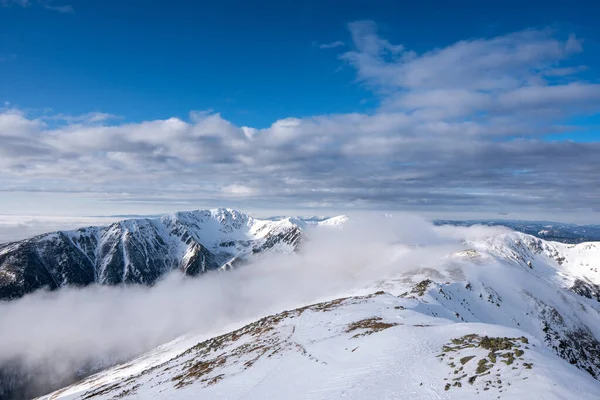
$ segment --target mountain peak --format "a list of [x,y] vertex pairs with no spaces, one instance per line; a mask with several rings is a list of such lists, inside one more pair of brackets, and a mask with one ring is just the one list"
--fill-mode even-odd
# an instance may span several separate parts
[[240,211],[229,208],[217,208],[208,210],[183,211],[156,218],[127,219],[104,226],[93,226],[70,231],[62,231],[45,234],[18,242],[0,245],[0,299],[12,299],[43,287],[54,289],[68,285],[140,283],[149,285],[172,270],[180,270],[189,276],[225,267],[229,268],[245,262],[256,254],[271,250],[293,252],[302,238],[304,225],[289,219],[276,221],[256,219]]

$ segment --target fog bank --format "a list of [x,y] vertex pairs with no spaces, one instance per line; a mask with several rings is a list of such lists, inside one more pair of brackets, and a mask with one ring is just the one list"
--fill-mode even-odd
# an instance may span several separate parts
[[312,302],[322,298],[340,295],[418,266],[436,267],[445,255],[463,248],[460,239],[467,236],[471,238],[487,235],[498,229],[436,227],[415,216],[403,215],[392,218],[374,218],[354,220],[343,229],[331,228],[315,229],[308,232],[310,237],[296,254],[268,254],[252,263],[228,272],[212,272],[196,278],[186,278],[177,272],[172,273],[152,287],[137,286],[66,288],[53,292],[37,292],[15,301],[0,303],[0,367],[16,362],[28,369],[42,370],[46,381],[63,383],[76,371],[94,366],[101,366],[128,359],[184,334],[193,333],[219,333],[233,324]]

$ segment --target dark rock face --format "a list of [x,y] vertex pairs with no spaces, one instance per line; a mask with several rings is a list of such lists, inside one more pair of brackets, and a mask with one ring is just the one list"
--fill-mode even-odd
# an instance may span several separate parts
[[[140,284],[151,285],[171,270],[179,270],[189,276],[194,276],[229,265],[239,265],[250,255],[268,250],[281,243],[296,249],[304,230],[294,224],[257,221],[246,215],[233,210],[220,209],[211,211],[196,211],[176,214],[158,219],[129,220],[102,227],[91,227],[70,231],[50,233],[13,243],[0,244],[0,300],[16,299],[41,288],[54,290],[64,286],[83,286],[95,283],[110,285],[127,284]],[[249,230],[256,222],[260,225],[259,233]]]
[[208,271],[219,267],[220,266],[216,261],[214,255],[201,245],[194,243],[192,249],[192,255],[181,267],[187,276],[195,276]]
[[575,326],[570,326],[566,323],[565,318],[557,309],[539,300],[536,301],[542,330],[544,335],[544,343],[557,354],[564,359],[578,368],[587,372],[596,379],[600,379],[600,342],[594,335],[588,326],[581,323]]
[[570,290],[579,295],[600,302],[600,285],[598,285],[588,281],[580,279],[576,279]]
[[269,250],[275,246],[280,243],[284,243],[292,245],[294,248],[298,248],[301,243],[303,236],[303,231],[298,227],[293,227],[288,230],[267,235],[263,244],[252,249],[253,253],[257,253],[262,252]]
[[58,287],[51,274],[46,268],[36,250],[34,244],[30,242],[27,242],[13,248],[7,248],[7,246],[0,248],[3,252],[0,256],[0,264],[2,268],[0,275],[0,298],[5,300],[17,298],[37,289],[43,287],[54,289]]
[[587,372],[596,379],[600,379],[600,342],[596,339],[591,331],[585,326],[575,330],[566,330],[562,331],[544,321],[543,329],[545,333],[545,343],[558,355],[570,363]]

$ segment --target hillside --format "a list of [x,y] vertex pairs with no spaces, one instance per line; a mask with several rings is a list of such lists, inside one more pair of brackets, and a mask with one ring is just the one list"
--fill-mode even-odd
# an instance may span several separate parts
[[475,240],[464,238],[462,251],[447,254],[438,265],[416,265],[391,278],[375,281],[342,296],[334,296],[319,303],[275,314],[211,337],[190,335],[163,346],[137,359],[110,369],[46,396],[42,399],[193,398],[230,399],[296,398],[325,399],[341,397],[353,399],[377,398],[446,399],[490,398],[525,399],[597,399],[600,387],[600,304],[598,295],[600,247],[596,242],[573,245],[549,242],[522,233],[508,232]]
[[351,399],[386,398],[410,395],[412,399],[512,398],[517,399],[596,399],[600,384],[587,374],[570,365],[548,350],[541,342],[519,330],[491,324],[473,323],[459,323],[419,312],[419,302],[379,292],[372,295],[337,299],[267,317],[227,334],[203,341],[181,352],[183,342],[172,343],[129,363],[89,378],[80,383],[56,392],[42,399],[192,398],[237,399],[285,398],[292,399],[328,399],[342,397]]

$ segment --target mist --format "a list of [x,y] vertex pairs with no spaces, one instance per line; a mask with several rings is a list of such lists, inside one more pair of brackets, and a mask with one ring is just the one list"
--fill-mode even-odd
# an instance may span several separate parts
[[123,219],[118,217],[75,217],[53,216],[37,216],[15,215],[4,215],[0,214],[0,244],[24,239],[41,234],[61,230],[69,230],[78,228],[82,226],[99,225],[105,225]]
[[497,228],[461,228],[437,227],[416,216],[403,215],[390,218],[355,219],[343,229],[331,228],[312,229],[308,232],[309,240],[305,241],[298,252],[293,254],[266,254],[253,262],[231,271],[211,272],[195,278],[187,278],[175,271],[153,286],[90,286],[83,288],[64,288],[55,292],[39,291],[14,301],[0,303],[0,369],[17,364],[29,371],[36,371],[32,387],[37,385],[37,391],[49,390],[72,380],[86,372],[124,361],[185,334],[216,335],[263,316],[328,298],[342,296],[381,280],[421,266],[435,268],[443,263],[443,257],[464,247],[460,239],[479,237],[498,232]]

